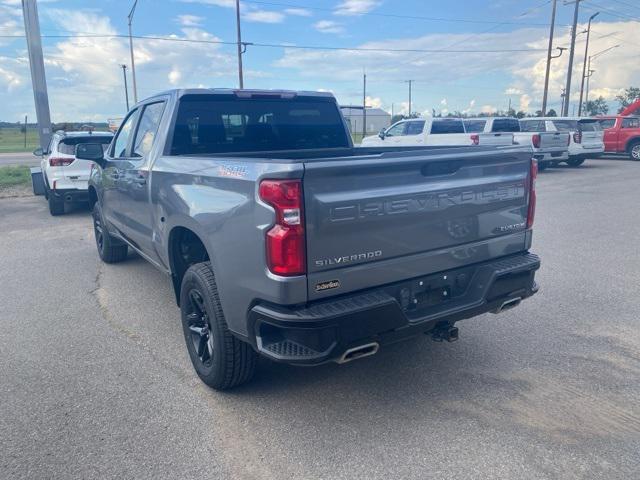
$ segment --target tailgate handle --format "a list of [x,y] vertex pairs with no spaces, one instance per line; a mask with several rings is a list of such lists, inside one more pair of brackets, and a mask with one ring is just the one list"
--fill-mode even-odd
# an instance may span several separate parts
[[422,175],[426,176],[449,175],[455,173],[460,169],[462,165],[462,161],[458,160],[452,161],[435,162],[424,165],[421,170]]

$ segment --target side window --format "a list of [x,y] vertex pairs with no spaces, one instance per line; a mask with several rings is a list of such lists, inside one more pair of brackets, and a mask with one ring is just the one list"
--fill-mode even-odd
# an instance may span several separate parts
[[143,157],[150,153],[154,141],[165,106],[165,102],[159,102],[146,105],[141,116],[134,143],[132,156],[137,157]]
[[405,135],[418,135],[422,133],[424,128],[425,122],[426,121],[412,121],[407,123],[406,132],[405,130]]
[[486,120],[464,120],[465,129],[467,133],[479,133],[483,132],[486,124]]
[[615,124],[615,119],[605,119],[599,121],[600,124],[602,129],[606,129],[613,128]]
[[640,128],[640,118],[623,118],[622,123],[622,128]]
[[399,122],[388,129],[385,133],[386,136],[399,136],[404,134],[404,130],[406,126],[407,122]]
[[127,157],[127,149],[129,138],[132,132],[133,127],[138,116],[138,110],[134,110],[125,120],[120,129],[114,142],[114,146],[112,152],[112,156],[115,158]]

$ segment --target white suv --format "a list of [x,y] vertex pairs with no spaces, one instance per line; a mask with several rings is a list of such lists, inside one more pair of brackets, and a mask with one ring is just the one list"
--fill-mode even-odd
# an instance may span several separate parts
[[603,139],[604,133],[599,123],[598,119],[585,117],[543,117],[541,118],[527,118],[519,120],[523,131],[560,132],[570,133],[570,142],[568,146],[568,154],[569,158],[565,161],[569,166],[576,167],[581,165],[587,159],[594,159],[604,154],[604,143]]
[[56,216],[64,213],[64,203],[83,202],[88,201],[88,180],[91,172],[92,162],[76,160],[75,155],[76,145],[83,143],[101,143],[106,151],[114,135],[109,132],[60,132],[54,134],[49,145],[48,151],[43,152],[38,149],[33,154],[42,155],[41,166],[45,188],[45,197],[48,201],[51,215]]

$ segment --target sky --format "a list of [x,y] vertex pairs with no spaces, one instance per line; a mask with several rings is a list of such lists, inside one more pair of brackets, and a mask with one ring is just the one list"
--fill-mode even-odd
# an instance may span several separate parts
[[[245,88],[263,88],[331,91],[341,104],[362,104],[364,72],[367,76],[367,105],[400,114],[408,111],[408,80],[412,80],[412,110],[426,114],[432,111],[476,113],[507,109],[510,101],[514,109],[532,113],[541,107],[551,11],[551,0],[247,0],[241,2],[242,40],[251,43],[243,56]],[[134,0],[38,0],[52,121],[102,121],[123,116],[126,110],[121,64],[130,65],[126,18]],[[168,88],[197,87],[237,87],[235,0],[139,0],[133,22],[133,34],[145,37],[133,39],[139,100]],[[586,36],[583,32],[590,15],[601,12],[592,22],[589,55],[619,45],[591,61],[590,98],[602,95],[616,111],[615,96],[628,86],[640,86],[640,0],[582,0],[580,6],[571,100],[577,106]],[[0,121],[14,121],[35,116],[20,0],[0,0]],[[559,109],[569,58],[568,51],[552,62],[549,92],[549,108]],[[574,5],[558,0],[554,47],[569,47]],[[131,70],[127,70],[131,98]]]

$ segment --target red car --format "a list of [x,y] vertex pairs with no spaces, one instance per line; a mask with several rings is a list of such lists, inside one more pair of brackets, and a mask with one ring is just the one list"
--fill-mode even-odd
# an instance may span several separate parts
[[628,154],[632,160],[640,161],[640,117],[636,116],[622,116],[608,116],[598,117],[598,120],[604,132],[605,153],[619,153]]

